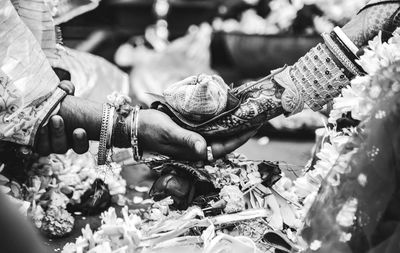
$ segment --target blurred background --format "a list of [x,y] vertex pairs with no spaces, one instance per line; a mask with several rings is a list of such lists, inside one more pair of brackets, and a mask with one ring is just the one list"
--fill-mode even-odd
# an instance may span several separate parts
[[[147,92],[160,93],[169,85],[188,76],[203,73],[215,73],[221,75],[228,84],[238,85],[268,75],[270,71],[293,63],[321,40],[319,33],[331,31],[335,25],[343,25],[365,4],[366,0],[175,0],[101,0],[97,8],[60,25],[64,44],[68,47],[100,56],[117,66],[129,76],[129,92],[132,97],[146,105],[151,102],[146,95]],[[304,112],[289,118],[281,117],[273,120],[260,130],[259,136],[239,150],[253,159],[284,160],[294,164],[304,164],[308,157],[315,137],[315,129],[323,127],[326,118],[324,114],[305,110]],[[91,88],[98,90],[110,84],[100,82]],[[96,0],[85,0],[90,4]]]

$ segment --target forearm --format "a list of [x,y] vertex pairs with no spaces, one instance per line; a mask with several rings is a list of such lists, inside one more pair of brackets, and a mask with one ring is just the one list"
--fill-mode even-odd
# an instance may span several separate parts
[[[273,78],[286,89],[292,89],[283,93],[282,103],[285,110],[289,107],[286,100],[293,100],[294,97],[301,96],[304,103],[309,105],[314,110],[319,110],[335,97],[339,95],[342,88],[350,84],[350,81],[356,76],[363,74],[363,69],[356,63],[357,55],[353,55],[361,53],[356,50],[352,53],[350,49],[346,52],[346,48],[338,37],[336,33],[323,35],[325,43],[319,45],[312,49],[303,57],[298,60],[290,69],[286,75],[290,75],[290,79],[281,74]],[[382,0],[370,2],[363,10],[341,29],[353,43],[359,48],[363,47],[381,31],[384,39],[388,39],[400,23],[400,1],[389,1]],[[289,111],[289,113],[298,112],[298,107]]]
[[[342,88],[346,87],[354,77],[363,73],[362,69],[356,64],[357,49],[344,52],[347,48],[339,40],[337,34],[324,34],[325,43],[320,44],[313,48],[293,65],[285,68],[256,83],[237,88],[234,92],[242,101],[240,108],[233,113],[201,128],[199,132],[206,136],[212,137],[218,134],[233,134],[239,131],[260,125],[281,114],[291,115],[302,111],[305,104],[317,111],[334,98],[340,94]],[[400,2],[377,1],[375,5],[370,5],[348,23],[342,30],[347,36],[359,48],[364,46],[383,29],[386,34],[392,34],[399,22],[396,17],[399,13]]]
[[[85,129],[89,140],[99,141],[100,137],[102,118],[103,105],[100,103],[90,101],[80,98],[72,96],[67,96],[61,104],[60,109],[58,114],[64,119],[66,131],[70,138],[75,129],[80,128]],[[114,147],[125,148],[130,147],[130,140],[129,123],[130,117],[119,117],[120,125],[117,127],[117,117],[115,116],[113,120],[113,124],[112,143]]]
[[58,114],[64,119],[66,129],[67,133],[72,134],[73,130],[77,128],[81,128],[85,129],[87,133],[88,139],[93,140],[99,140],[101,126],[102,116],[102,104],[89,101],[77,97],[71,96],[67,96],[61,104],[60,109]]

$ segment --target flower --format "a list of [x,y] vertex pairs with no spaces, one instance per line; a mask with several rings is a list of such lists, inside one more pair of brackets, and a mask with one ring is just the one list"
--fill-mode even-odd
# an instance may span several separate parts
[[245,203],[242,191],[236,186],[225,186],[220,190],[220,195],[221,199],[225,200],[226,204],[224,211],[227,213],[234,213],[239,212],[245,210]]
[[310,245],[310,249],[314,251],[317,251],[322,246],[322,242],[318,240],[314,240]]
[[367,183],[367,177],[364,173],[360,173],[358,177],[357,178],[358,183],[362,186],[365,187]]
[[59,237],[64,236],[72,231],[74,224],[74,219],[71,214],[61,207],[50,206],[48,210],[46,211],[44,216],[42,220],[42,225],[40,228],[41,231],[48,235],[52,237]]
[[357,199],[353,198],[347,200],[339,212],[336,217],[336,221],[339,225],[344,227],[348,227],[352,226],[356,217],[355,218],[355,214],[357,210],[358,203]]

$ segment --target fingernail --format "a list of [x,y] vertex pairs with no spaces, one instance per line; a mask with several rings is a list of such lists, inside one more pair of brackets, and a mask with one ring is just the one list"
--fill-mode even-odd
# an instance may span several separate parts
[[78,130],[74,131],[74,133],[75,137],[79,139],[84,137],[85,132],[83,131],[79,131]]
[[53,125],[54,128],[59,129],[61,126],[61,120],[57,118],[58,119],[56,119],[52,121]]
[[204,146],[203,142],[201,141],[196,141],[195,146],[196,152],[200,154],[201,153],[203,152]]

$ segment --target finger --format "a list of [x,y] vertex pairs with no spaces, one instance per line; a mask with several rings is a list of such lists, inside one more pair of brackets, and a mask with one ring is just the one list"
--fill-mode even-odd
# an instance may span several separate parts
[[228,140],[215,142],[210,144],[213,154],[214,158],[219,158],[224,156],[232,152],[247,142],[250,138],[254,136],[257,132],[256,130],[252,130],[252,131],[247,132],[242,135],[238,137],[234,137],[234,138]]
[[65,80],[60,82],[59,87],[60,88],[65,91],[68,95],[74,95],[75,91],[75,87],[73,83],[69,81]]
[[171,136],[171,140],[175,140],[174,146],[176,146],[182,150],[184,154],[190,155],[194,159],[201,159],[206,155],[207,145],[206,141],[202,136],[197,133],[184,129],[176,125],[170,132]]
[[67,152],[68,148],[68,143],[66,133],[65,134],[64,122],[61,116],[57,115],[51,117],[50,122],[51,143],[52,151],[55,153],[59,154],[63,154]]
[[78,154],[82,154],[87,152],[89,148],[89,143],[87,138],[87,134],[85,130],[81,128],[77,128],[79,129],[75,129],[73,133],[73,142],[72,147],[74,151]]
[[51,152],[51,146],[49,138],[49,134],[48,127],[46,126],[44,127],[43,127],[39,130],[39,134],[37,146],[37,151],[40,155],[45,156],[49,155]]

